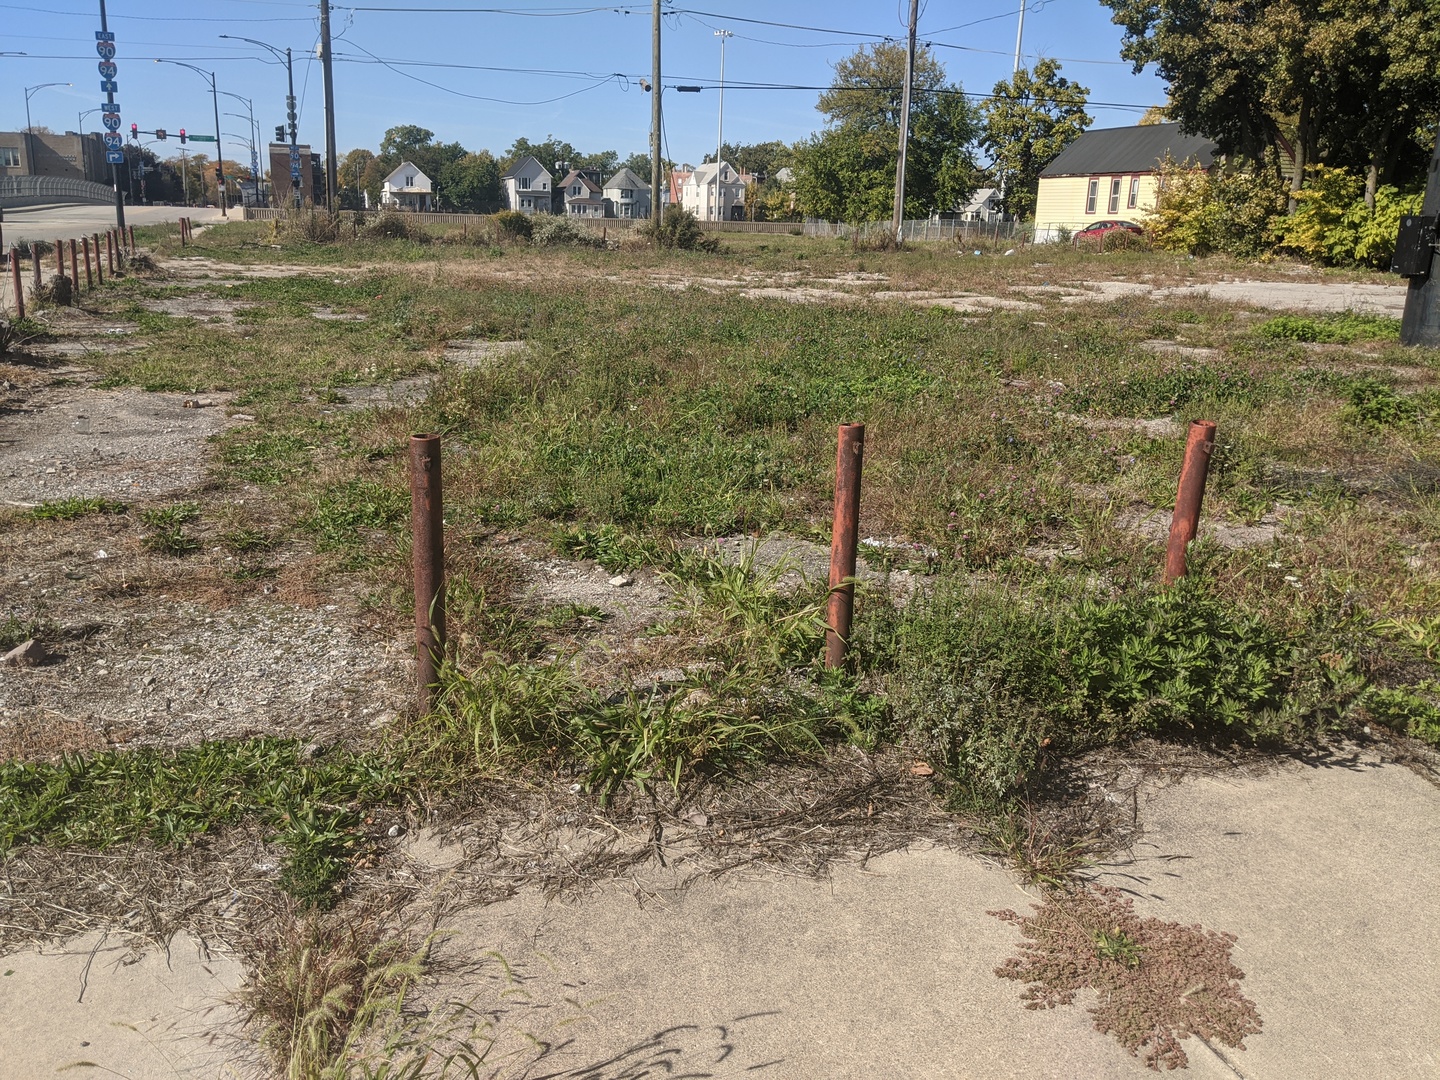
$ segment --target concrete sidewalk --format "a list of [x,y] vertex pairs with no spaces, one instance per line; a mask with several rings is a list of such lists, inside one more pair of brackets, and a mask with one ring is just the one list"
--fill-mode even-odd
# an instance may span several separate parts
[[[549,902],[532,893],[450,919],[442,953],[458,959],[503,955],[516,981],[446,978],[422,991],[428,1003],[469,1002],[495,1018],[499,1043],[486,1067],[528,1063],[526,1079],[637,1080],[642,1077],[766,1077],[772,1080],[1081,1080],[1155,1075],[1091,1025],[1085,1001],[1049,1011],[1022,1008],[1019,984],[996,977],[993,969],[1016,950],[1017,931],[986,913],[1004,907],[1026,913],[1033,898],[1003,868],[936,847],[840,867],[824,882],[768,872],[701,880],[680,891],[670,870],[651,869],[578,900]],[[1440,1076],[1440,961],[1440,791],[1402,767],[1358,759],[1314,768],[1290,763],[1262,776],[1216,775],[1150,791],[1139,807],[1146,834],[1132,857],[1097,869],[1096,879],[1131,891],[1139,913],[1237,934],[1234,956],[1265,1025],[1240,1052],[1190,1038],[1183,1042],[1195,1080],[1417,1080]],[[238,982],[237,965],[203,960],[178,938],[168,964],[158,953],[131,964],[102,950],[89,965],[85,1001],[75,1001],[92,941],[0,959],[0,1078],[30,1078],[82,1060],[132,1079],[234,1075],[237,1056],[216,1025],[234,1013],[215,1006]],[[431,848],[426,857],[437,866],[448,852]]]

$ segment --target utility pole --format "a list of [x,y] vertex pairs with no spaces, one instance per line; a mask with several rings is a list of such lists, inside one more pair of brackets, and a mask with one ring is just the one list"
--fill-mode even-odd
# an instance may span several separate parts
[[661,151],[662,140],[661,81],[661,29],[662,23],[661,0],[653,0],[652,31],[652,119],[651,142],[652,165],[651,174],[651,220],[659,220],[663,215],[661,187],[663,169]]
[[916,44],[919,0],[911,0],[909,13],[908,42],[901,112],[893,223],[897,243],[903,243],[904,200],[906,164]]
[[1437,140],[1430,163],[1427,182],[1420,217],[1429,219],[1429,232],[1421,234],[1431,249],[1421,261],[1426,272],[1422,275],[1410,276],[1400,333],[1402,343],[1413,346],[1440,346],[1440,277],[1436,274],[1437,262],[1435,255],[1435,223],[1440,212],[1440,135]]
[[1021,67],[1023,31],[1026,9],[1026,0],[1021,0],[1014,59],[1013,73],[1018,73]]
[[720,39],[719,103],[718,108],[716,161],[717,165],[717,217],[718,215],[718,165],[722,159],[723,139],[723,102],[725,59],[725,44],[727,39],[733,36],[731,31],[723,29],[716,29],[713,34]]
[[326,208],[334,213],[337,188],[336,143],[330,17],[330,0],[320,0],[320,19],[321,51],[325,112],[325,152]]

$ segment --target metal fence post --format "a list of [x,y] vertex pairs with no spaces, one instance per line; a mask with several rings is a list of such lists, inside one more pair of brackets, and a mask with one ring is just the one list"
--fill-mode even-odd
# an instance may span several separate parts
[[10,250],[10,261],[12,276],[12,282],[15,294],[16,320],[23,320],[25,316],[23,289],[20,267],[19,249],[13,246]]
[[93,289],[93,280],[91,260],[90,240],[88,236],[82,236],[82,242],[86,279],[86,289],[89,290]]
[[72,288],[71,292],[72,298],[72,304],[74,295],[78,292],[78,254],[76,241],[73,238],[68,241],[69,250]]
[[1167,548],[1164,581],[1169,585],[1187,573],[1187,546],[1195,539],[1209,464],[1212,456],[1216,425],[1213,421],[1197,420],[1190,423]]
[[412,504],[412,555],[415,598],[415,632],[417,651],[417,678],[422,708],[430,708],[435,700],[439,667],[443,661],[445,642],[445,595],[443,533],[443,503],[441,473],[441,437],[435,434],[416,434],[409,439],[409,467]]
[[41,260],[38,243],[32,243],[30,246],[30,252],[32,265],[33,283],[34,290],[38,292],[42,284],[42,277]]
[[835,668],[843,665],[851,634],[858,539],[858,523],[865,426],[858,423],[843,423],[838,427],[836,477],[827,616],[826,667]]

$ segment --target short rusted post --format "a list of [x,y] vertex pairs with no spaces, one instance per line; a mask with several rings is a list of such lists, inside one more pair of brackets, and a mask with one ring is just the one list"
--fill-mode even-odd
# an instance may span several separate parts
[[21,320],[25,318],[24,300],[20,266],[20,257],[18,248],[12,247],[10,251],[10,260],[12,275],[12,281],[15,297],[16,318]]
[[100,234],[93,234],[92,240],[95,256],[95,265],[98,285],[104,285],[104,265],[101,259],[101,255]]
[[107,265],[112,277],[116,274],[115,230],[107,230],[105,234],[106,244]]
[[844,661],[851,632],[858,539],[858,524],[865,429],[863,423],[840,424],[838,431],[836,477],[827,617],[826,664],[828,668],[840,667]]
[[128,244],[127,249],[132,256],[136,250],[136,245],[133,224],[128,224],[127,228]]
[[72,238],[68,241],[70,261],[72,289],[72,297],[78,290],[79,271],[78,262],[78,252],[76,240]]
[[91,259],[90,240],[88,236],[82,236],[82,243],[86,279],[86,289],[89,290],[93,289],[93,281]]
[[1203,495],[1215,438],[1216,423],[1205,420],[1197,420],[1190,423],[1167,548],[1164,581],[1169,585],[1187,573],[1187,546],[1196,538]]
[[412,504],[412,553],[415,600],[415,628],[417,652],[417,673],[422,709],[433,705],[445,644],[445,594],[443,539],[443,507],[441,473],[441,437],[434,434],[416,434],[410,438],[409,464]]
[[32,243],[30,246],[30,253],[32,266],[33,282],[33,289],[38,292],[42,285],[42,275],[41,260],[38,243]]
[[182,248],[186,246],[187,242],[186,227],[186,219],[182,217],[179,221],[179,237]]
[[60,239],[56,239],[54,243],[57,262],[57,274],[63,277],[65,273],[64,250],[63,242]]

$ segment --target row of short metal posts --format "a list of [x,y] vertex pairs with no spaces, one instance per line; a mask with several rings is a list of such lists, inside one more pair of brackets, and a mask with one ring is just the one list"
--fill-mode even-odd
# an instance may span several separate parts
[[[112,277],[115,273],[117,257],[124,250],[133,255],[135,248],[133,225],[124,230],[110,230],[105,233],[106,260],[103,264],[100,259],[101,244],[100,233],[82,237],[78,244],[75,239],[68,240],[69,262],[69,276],[75,290],[79,289],[80,262],[83,251],[86,290],[94,289],[98,274],[98,283],[103,285],[105,269],[107,262]],[[17,319],[26,317],[20,265],[20,250],[12,246],[9,256]],[[38,244],[32,243],[30,249],[34,291],[42,286],[42,266]],[[54,243],[57,275],[66,276],[66,242],[58,239]],[[91,256],[93,246],[95,262],[92,270]]]
[[[445,593],[440,436],[420,433],[409,438],[409,469],[412,504],[412,550],[417,678],[422,708],[433,707],[445,650]],[[825,651],[825,666],[835,669],[844,665],[852,630],[865,425],[847,422],[838,427],[836,474]],[[1203,494],[1214,444],[1216,424],[1199,419],[1190,424],[1167,548],[1163,582],[1169,585],[1185,575],[1187,547],[1196,537]]]

